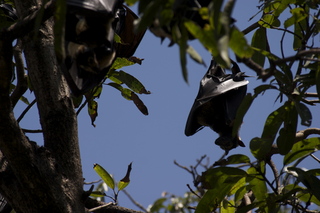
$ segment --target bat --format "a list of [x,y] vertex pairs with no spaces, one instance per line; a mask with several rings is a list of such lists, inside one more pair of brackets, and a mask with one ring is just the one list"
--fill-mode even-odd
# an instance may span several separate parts
[[0,9],[5,15],[8,22],[12,22],[17,20],[18,18],[15,8],[14,8],[9,4],[3,3],[5,4],[0,4]]
[[232,137],[233,122],[236,116],[237,111],[246,93],[248,81],[245,79],[246,75],[242,72],[240,70],[237,64],[233,61],[232,74],[226,74],[224,69],[213,60],[212,60],[208,70],[200,82],[200,86],[198,94],[191,109],[186,123],[185,132],[185,136],[191,136],[206,126],[210,127],[211,129],[219,134],[219,138],[216,139],[215,144],[220,146],[226,153],[230,150],[239,146],[245,147],[239,136],[239,132],[235,137]]
[[[66,31],[65,36],[67,55],[63,65],[61,66],[72,93],[76,96],[84,94],[99,84],[105,77],[116,57],[124,57],[128,58],[133,55],[143,37],[145,31],[138,33],[134,32],[133,21],[138,18],[131,10],[123,5],[123,0],[86,0],[82,1],[76,0],[67,0],[68,9],[66,21]],[[124,43],[118,44],[114,42],[114,34],[119,35]]]

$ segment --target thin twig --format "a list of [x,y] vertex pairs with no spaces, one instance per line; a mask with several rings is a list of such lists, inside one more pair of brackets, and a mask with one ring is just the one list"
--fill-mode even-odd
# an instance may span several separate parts
[[104,208],[111,205],[115,205],[114,204],[113,202],[108,202],[110,203],[107,203],[103,205],[90,209],[87,211],[91,212]]
[[17,121],[18,123],[22,120],[25,115],[31,108],[36,102],[36,99],[34,99],[26,108],[21,114],[18,118]]
[[35,130],[23,129],[22,127],[22,131],[25,133],[41,133],[44,131],[42,130]]
[[310,154],[311,157],[319,163],[320,163],[320,159],[315,156],[314,154]]
[[139,203],[134,199],[133,198],[124,188],[123,190],[122,190],[127,197],[128,197],[131,202],[143,211],[146,212],[147,212],[149,211],[145,208]]
[[201,196],[200,196],[191,188],[189,184],[187,184],[187,186],[189,189],[191,193],[192,193],[200,199],[201,199]]

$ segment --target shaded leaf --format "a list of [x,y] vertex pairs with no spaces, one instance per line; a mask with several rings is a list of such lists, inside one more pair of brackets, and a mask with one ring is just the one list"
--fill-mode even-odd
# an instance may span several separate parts
[[305,171],[299,168],[292,167],[288,167],[288,170],[296,172],[298,176],[298,180],[307,187],[308,190],[319,200],[320,200],[320,180],[315,176],[309,172],[307,171]]
[[256,137],[252,139],[251,138],[250,145],[250,150],[252,154],[256,159],[260,160],[264,160],[267,154],[270,152],[273,142],[272,140],[268,140],[263,138]]
[[93,191],[90,195],[90,196],[95,197],[103,197],[107,195],[103,192],[99,191]]
[[130,182],[130,175],[132,168],[132,164],[131,162],[128,166],[126,174],[124,178],[122,178],[118,184],[118,189],[119,191],[125,188]]
[[308,107],[304,104],[300,102],[295,102],[295,106],[299,115],[301,119],[301,125],[308,126],[308,127],[311,126],[312,120],[312,115]]
[[135,104],[142,114],[147,115],[148,115],[148,110],[144,103],[142,101],[136,94],[132,92],[131,95],[131,97],[134,103]]
[[98,164],[94,164],[94,167],[93,167],[96,172],[102,179],[107,185],[109,187],[113,189],[113,190],[115,189],[115,185],[114,180],[111,176],[103,167]]
[[320,138],[307,138],[309,139],[305,139],[294,144],[292,148],[289,153],[288,153],[284,156],[283,163],[285,165],[287,165],[296,160],[304,157],[309,155],[320,149]]
[[[266,28],[260,27],[253,33],[251,44],[252,46],[262,50],[266,50],[267,46],[267,41]],[[264,67],[265,60],[265,56],[259,52],[257,51],[255,51],[252,56],[252,60],[254,61],[262,67]]]
[[279,153],[283,155],[287,154],[291,149],[295,141],[295,137],[297,128],[298,114],[294,104],[294,102],[287,101],[284,108],[285,109],[284,114],[284,123],[283,128],[279,131],[279,135],[277,139],[277,145],[279,149]]
[[242,125],[243,121],[243,119],[245,115],[249,109],[252,103],[253,103],[254,97],[253,98],[252,94],[248,93],[244,98],[241,103],[237,111],[235,119],[233,123],[233,127],[232,134],[233,137],[237,135],[241,125]]

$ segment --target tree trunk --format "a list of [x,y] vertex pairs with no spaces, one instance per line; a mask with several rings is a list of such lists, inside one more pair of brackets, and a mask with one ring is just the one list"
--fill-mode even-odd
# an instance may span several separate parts
[[[11,61],[12,55],[10,39],[0,42],[0,52],[7,51],[0,55],[0,68],[5,68],[0,71],[1,84],[0,91],[0,151],[0,192],[10,203],[17,212],[43,213],[74,212],[80,213],[85,211],[83,195],[83,181],[78,140],[77,121],[67,84],[59,68],[54,51],[53,24],[52,18],[41,24],[39,29],[27,34],[22,38],[25,57],[31,84],[36,98],[44,140],[44,146],[40,147],[30,142],[21,129],[13,114],[9,95],[10,75],[12,67]],[[15,3],[19,17],[24,17],[32,10],[39,7],[40,2],[29,0],[22,1],[16,0]]]

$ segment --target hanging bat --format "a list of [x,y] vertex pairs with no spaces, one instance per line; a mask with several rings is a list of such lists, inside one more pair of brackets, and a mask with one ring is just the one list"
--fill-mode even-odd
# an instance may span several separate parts
[[207,72],[201,80],[199,91],[188,117],[185,129],[185,135],[190,136],[194,134],[205,126],[209,126],[211,129],[219,134],[219,138],[215,140],[215,144],[220,146],[227,154],[229,150],[237,147],[238,145],[244,147],[245,145],[241,140],[238,133],[235,137],[232,137],[233,122],[236,116],[237,111],[246,93],[248,81],[243,78],[248,77],[241,72],[237,64],[233,61],[232,74],[226,74],[223,68],[217,64],[213,59]]
[[[133,27],[133,21],[138,18],[131,10],[123,5],[123,0],[95,0],[97,1],[87,0],[82,1],[76,0],[67,0],[68,10],[66,24],[66,31],[65,35],[67,54],[64,64],[62,68],[70,88],[74,95],[78,96],[85,93],[99,84],[105,77],[116,57],[131,57],[134,53],[139,44],[145,32],[139,33],[135,33]],[[118,44],[114,42],[114,37],[115,33],[121,37],[123,44]]]

